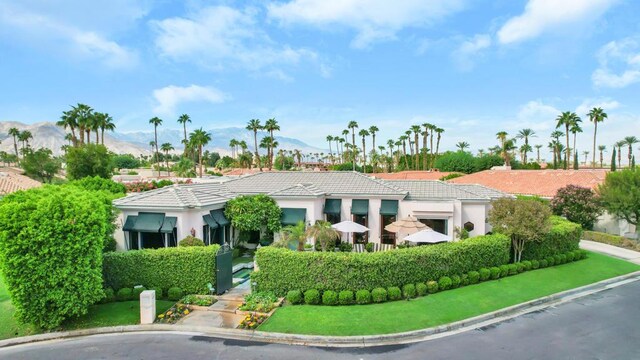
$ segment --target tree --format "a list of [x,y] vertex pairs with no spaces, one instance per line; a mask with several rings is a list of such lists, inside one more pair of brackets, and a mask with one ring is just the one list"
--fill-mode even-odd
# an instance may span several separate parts
[[30,323],[45,329],[53,329],[60,325],[64,320],[86,314],[90,306],[97,302],[103,297],[102,260],[103,240],[107,234],[110,217],[106,212],[103,197],[97,192],[81,190],[73,186],[46,186],[5,196],[0,204],[0,264],[4,281],[9,291],[11,302],[16,309],[15,316],[22,323]]
[[622,168],[621,158],[622,152],[622,147],[625,146],[626,142],[623,140],[622,140],[615,143],[615,147],[617,147],[617,166],[621,168]]
[[262,231],[264,227],[269,231],[274,232],[279,231],[281,227],[281,210],[273,199],[266,195],[261,194],[259,195],[242,195],[228,201],[225,210],[225,215],[230,221],[233,227],[241,231]]
[[24,157],[25,149],[29,147],[29,140],[34,138],[31,132],[27,130],[23,130],[18,136],[18,140],[22,142],[22,152]]
[[130,154],[124,154],[120,155],[116,155],[112,156],[112,164],[115,169],[134,169],[140,167],[140,162],[137,158]]
[[[604,145],[599,145],[598,148],[599,153],[600,167],[601,169],[603,166],[603,152],[606,151],[606,146]],[[595,164],[594,162],[594,166],[595,168]]]
[[597,219],[603,212],[600,202],[595,192],[588,188],[573,185],[569,185],[559,189],[550,204],[553,212],[556,215],[562,216],[573,222],[578,223],[585,229],[591,230]]
[[376,133],[379,132],[379,128],[377,126],[373,125],[369,127],[369,132],[372,138],[372,148],[375,152],[376,146]]
[[113,162],[110,154],[104,145],[94,144],[86,144],[85,146],[73,147],[68,150],[66,156],[66,168],[67,178],[71,180],[83,178],[89,176],[93,177],[98,176],[104,178],[111,178],[113,170]]
[[537,154],[537,158],[536,160],[539,164],[541,161],[540,154],[540,150],[542,147],[542,145],[538,144],[534,145],[534,146],[536,149]]
[[315,244],[319,243],[321,247],[322,251],[327,251],[330,247],[340,236],[339,232],[331,226],[331,222],[319,220],[307,230],[307,236],[313,238]]
[[[597,126],[599,122],[603,122],[608,116],[601,107],[593,107],[587,115],[590,121],[594,123],[594,127],[593,150],[593,154],[592,165],[595,169],[595,157],[597,130]],[[601,168],[602,166],[602,159],[601,161]],[[601,154],[601,160],[602,158],[602,152]]]
[[531,201],[509,198],[502,198],[492,201],[492,207],[489,213],[488,220],[493,232],[503,234],[509,236],[512,242],[513,256],[514,262],[519,262],[523,251],[527,242],[538,241],[542,239],[549,231],[551,226],[550,221],[551,211],[549,207],[537,201]]
[[435,168],[441,171],[452,172],[460,172],[469,174],[476,171],[476,162],[475,157],[471,154],[467,152],[457,151],[459,152],[446,152],[436,160],[435,164]]
[[288,225],[282,229],[282,236],[284,240],[288,243],[294,241],[296,242],[298,251],[304,251],[304,246],[306,242],[307,238],[306,231],[306,226],[303,221],[299,221],[296,225]]
[[271,118],[266,121],[263,129],[269,132],[270,139],[268,151],[268,162],[269,170],[272,170],[273,164],[274,154],[274,150],[276,142],[274,136],[274,131],[280,131],[280,126],[275,118]]
[[639,142],[640,142],[635,136],[629,136],[624,138],[625,143],[628,147],[628,161],[629,167],[631,167],[632,153],[633,149],[633,145]]
[[410,128],[409,136],[411,132],[414,134],[415,156],[414,165],[414,169],[417,170],[419,169],[419,147],[420,149],[419,142],[419,136],[421,133],[421,126],[419,125],[412,125]]
[[26,175],[46,183],[50,183],[61,167],[60,161],[52,156],[52,152],[50,149],[42,148],[35,151],[28,149],[25,152],[23,156],[23,161],[21,162],[21,166],[24,170]]
[[182,157],[178,162],[173,165],[172,170],[176,176],[186,178],[191,178],[196,176],[194,169],[194,162],[186,157]]
[[182,142],[184,146],[184,154],[185,156],[188,148],[188,145],[187,147],[188,142],[186,124],[192,122],[188,114],[183,114],[181,115],[180,115],[177,121],[178,123],[183,125],[183,137],[184,135]]
[[616,171],[616,150],[615,145],[612,153],[611,164],[611,171],[614,172]]
[[352,138],[352,144],[351,142],[352,150],[352,154],[351,159],[353,170],[354,172],[355,170],[355,161],[356,163],[355,155],[353,150],[356,148],[355,139],[355,129],[358,128],[358,123],[355,121],[350,121],[347,126],[347,128],[351,130]]
[[193,147],[198,149],[199,169],[199,175],[201,178],[203,174],[202,167],[203,169],[202,158],[202,148],[208,144],[211,140],[211,135],[207,132],[206,132],[201,128],[196,130],[189,135],[189,142]]
[[13,127],[9,129],[8,134],[10,136],[13,138],[14,149],[16,157],[17,156],[19,156],[18,152],[17,141],[17,137],[19,136],[20,132],[17,128]]
[[149,124],[152,124],[154,127],[154,135],[155,155],[155,161],[157,165],[159,162],[158,138],[157,134],[157,130],[158,126],[162,125],[163,120],[157,117],[154,117],[149,120]]
[[169,158],[169,151],[175,150],[171,143],[164,143],[161,145],[161,149],[165,154],[165,160],[167,175],[170,176],[170,171],[168,162]]
[[456,145],[460,152],[466,152],[464,151],[470,147],[469,143],[462,141],[464,142],[458,142]]
[[246,128],[246,129],[251,131],[253,132],[254,140],[255,162],[256,164],[259,168],[262,173],[262,165],[260,159],[259,151],[258,148],[257,135],[258,131],[263,129],[259,119],[251,119],[248,124]]
[[107,113],[95,113],[98,118],[98,119],[97,123],[101,133],[101,144],[104,145],[104,134],[105,130],[108,131],[114,131],[116,127],[114,123],[113,122],[113,118]]
[[604,207],[609,213],[625,220],[636,227],[636,232],[640,232],[639,222],[640,218],[640,171],[627,169],[625,170],[607,173],[605,180],[602,184],[598,186],[597,192]]
[[[571,118],[572,120],[570,130],[573,136],[573,147],[572,149],[575,155],[576,154],[578,153],[576,145],[577,133],[579,133],[583,132],[582,127],[581,129],[580,123],[583,121],[574,113],[573,112]],[[578,161],[576,160],[578,156],[574,156],[574,170],[578,168],[579,167],[575,165]]]
[[576,152],[574,152],[573,167],[574,170],[579,170],[578,157],[577,151],[573,150]]
[[564,126],[565,128],[566,143],[564,165],[564,169],[568,169],[568,163],[570,160],[570,151],[569,136],[570,130],[577,116],[574,112],[566,111],[560,114],[556,119],[556,129]]
[[[435,153],[437,158],[439,155],[439,147],[441,139],[441,136],[444,131],[444,129],[436,127],[435,130],[436,134],[437,133],[436,151]],[[432,162],[432,166],[434,166],[435,162],[435,158]]]
[[526,128],[521,130],[517,134],[516,138],[520,139],[524,139],[524,148],[525,150],[523,154],[523,162],[526,166],[527,162],[527,151],[526,151],[529,147],[529,138],[534,137],[536,136],[534,131],[530,128]]
[[363,170],[366,174],[366,136],[368,136],[371,134],[365,129],[361,129],[358,134],[358,135],[362,137],[362,145],[363,165]]

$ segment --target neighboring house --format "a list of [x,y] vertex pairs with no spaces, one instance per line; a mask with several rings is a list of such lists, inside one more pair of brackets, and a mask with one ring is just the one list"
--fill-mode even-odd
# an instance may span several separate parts
[[4,171],[4,168],[3,171],[0,171],[0,197],[17,191],[23,190],[27,190],[32,188],[39,187],[43,184],[26,176],[20,174],[14,171]]
[[404,171],[392,173],[380,173],[370,174],[376,178],[386,180],[440,180],[441,178],[450,174],[450,172],[428,171],[417,171],[407,170],[409,171]]
[[371,230],[363,235],[355,234],[349,238],[359,242],[368,242],[392,244],[400,243],[395,234],[386,232],[383,227],[397,219],[411,215],[440,232],[453,237],[455,227],[465,227],[472,235],[483,235],[491,230],[486,221],[488,208],[492,199],[509,195],[483,186],[450,184],[439,181],[385,181],[354,172],[265,172],[229,180],[224,182],[176,185],[142,193],[136,193],[114,201],[114,205],[122,211],[122,233],[117,236],[119,249],[135,249],[149,247],[175,246],[178,240],[192,234],[205,240],[207,244],[229,242],[239,236],[224,215],[224,207],[227,201],[239,195],[266,194],[272,197],[282,209],[282,225],[293,225],[300,221],[311,224],[318,220],[325,220],[335,223],[346,220],[353,220],[366,226]]

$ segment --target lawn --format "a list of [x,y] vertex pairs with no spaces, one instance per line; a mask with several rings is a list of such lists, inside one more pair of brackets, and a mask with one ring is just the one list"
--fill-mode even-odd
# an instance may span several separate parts
[[[75,319],[71,319],[62,325],[59,330],[72,330],[76,329],[122,325],[133,325],[139,323],[139,301],[126,301],[91,306],[87,315]],[[13,316],[14,308],[10,301],[6,287],[0,277],[0,340],[13,337],[32,335],[42,332],[42,331],[30,325],[23,325],[18,323]],[[163,312],[175,303],[171,301],[157,300],[156,305],[158,315]]]
[[408,301],[397,301],[380,304],[345,306],[316,306],[306,305],[286,306],[277,310],[266,323],[260,326],[259,330],[273,332],[343,336],[384,334],[408,331],[431,327],[472,317],[548,295],[600,281],[609,278],[640,270],[640,266],[625,261],[590,252],[588,258],[580,261],[553,267],[531,271],[514,276],[447,291]]

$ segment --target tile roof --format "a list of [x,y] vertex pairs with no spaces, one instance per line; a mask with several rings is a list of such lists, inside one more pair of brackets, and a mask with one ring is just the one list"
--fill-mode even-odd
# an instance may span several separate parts
[[406,189],[409,193],[405,200],[448,199],[473,200],[490,200],[489,196],[470,191],[462,187],[440,181],[410,180],[387,180],[391,183],[400,188]]
[[427,171],[400,171],[402,172],[390,173],[382,173],[370,174],[376,178],[386,180],[438,180],[447,175],[451,172]]
[[481,185],[477,184],[452,184],[459,188],[464,190],[470,192],[486,197],[493,199],[509,196],[509,194],[498,190]]
[[314,185],[312,184],[297,184],[292,186],[269,193],[268,195],[275,197],[316,197],[324,195],[325,193]]
[[12,193],[18,191],[23,190],[27,190],[33,188],[38,187],[42,185],[41,183],[26,176],[13,172],[6,172],[2,171],[4,172],[0,172],[0,195],[4,195]]
[[217,204],[222,204],[235,196],[228,191],[223,183],[201,183],[197,184],[188,184],[168,186],[163,188],[150,191],[130,194],[125,197],[113,201],[117,207],[154,208],[160,207],[165,208],[185,208],[207,206]]
[[496,189],[510,194],[535,195],[543,197],[553,197],[559,189],[568,185],[574,185],[591,188],[595,188],[604,181],[607,170],[593,169],[585,170],[488,170],[463,176],[449,180],[448,183],[465,184],[477,184]]

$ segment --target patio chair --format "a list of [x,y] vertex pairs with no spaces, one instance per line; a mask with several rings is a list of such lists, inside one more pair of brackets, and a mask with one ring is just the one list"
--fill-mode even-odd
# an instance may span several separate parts
[[365,244],[354,244],[353,251],[358,253],[362,253],[365,252],[364,245]]
[[381,244],[380,247],[380,251],[387,251],[392,250],[396,247],[392,244]]

